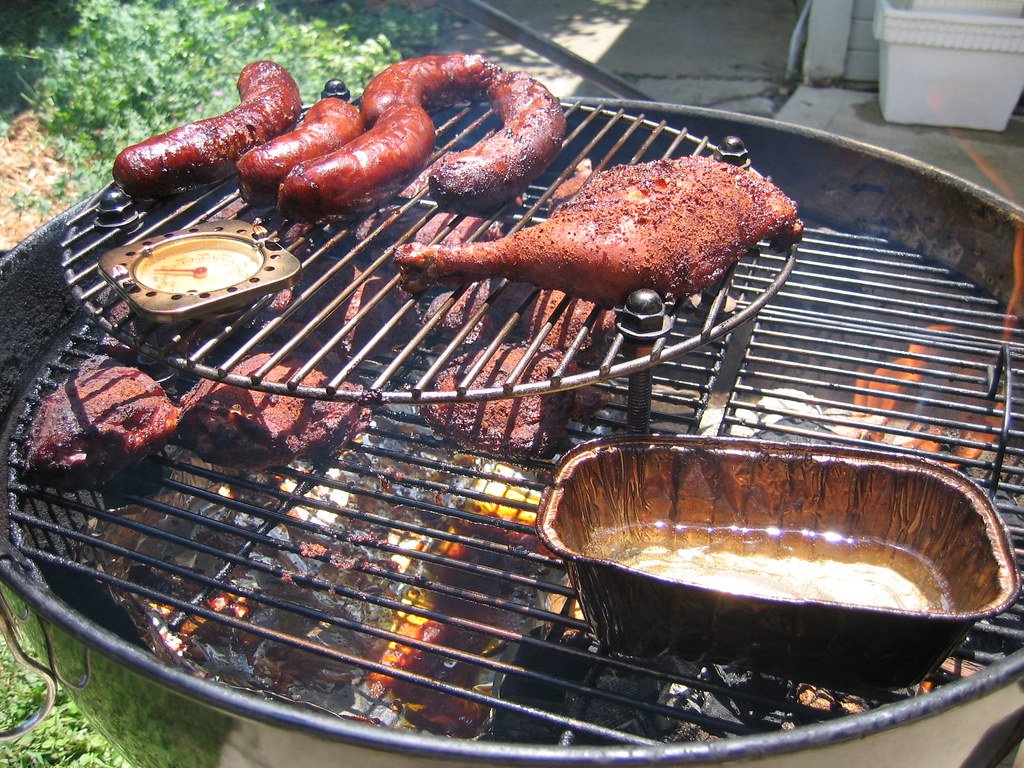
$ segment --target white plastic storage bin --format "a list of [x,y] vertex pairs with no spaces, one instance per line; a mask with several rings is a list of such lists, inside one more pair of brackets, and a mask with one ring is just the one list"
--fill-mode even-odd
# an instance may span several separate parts
[[1020,16],[1024,13],[1024,0],[910,0],[906,8],[913,10],[952,12],[979,15]]
[[876,0],[874,33],[880,44],[880,105],[884,118],[889,122],[959,127],[1003,131],[1024,89],[1024,18],[942,11],[910,10],[906,5],[909,0]]

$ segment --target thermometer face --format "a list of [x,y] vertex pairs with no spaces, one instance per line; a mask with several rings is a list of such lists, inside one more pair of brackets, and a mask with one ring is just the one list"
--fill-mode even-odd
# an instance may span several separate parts
[[299,261],[259,226],[236,220],[221,220],[197,225],[188,229],[152,237],[114,249],[104,254],[99,261],[100,272],[136,313],[143,317],[159,322],[215,317],[239,310],[257,298],[295,284],[302,270]]
[[211,237],[206,237],[169,243],[162,248],[140,256],[135,262],[131,270],[137,283],[143,288],[149,288],[172,294],[220,290],[245,281],[254,276],[263,266],[263,255],[255,245],[239,241],[228,241]]

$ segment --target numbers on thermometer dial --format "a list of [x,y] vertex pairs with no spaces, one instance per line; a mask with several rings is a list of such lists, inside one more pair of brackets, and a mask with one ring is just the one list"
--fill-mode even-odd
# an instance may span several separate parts
[[153,250],[141,253],[133,266],[134,280],[142,287],[173,294],[196,293],[214,291],[252,279],[261,268],[263,257],[257,248],[244,242],[218,242],[207,246],[200,242],[193,242],[169,243]]

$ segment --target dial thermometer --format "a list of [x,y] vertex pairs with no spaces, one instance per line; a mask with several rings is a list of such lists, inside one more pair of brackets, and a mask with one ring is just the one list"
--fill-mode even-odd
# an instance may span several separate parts
[[99,259],[99,271],[138,315],[157,322],[167,322],[223,315],[242,308],[257,298],[295,284],[301,273],[301,263],[277,241],[269,238],[267,230],[261,226],[238,220],[219,220],[135,242],[109,251]]

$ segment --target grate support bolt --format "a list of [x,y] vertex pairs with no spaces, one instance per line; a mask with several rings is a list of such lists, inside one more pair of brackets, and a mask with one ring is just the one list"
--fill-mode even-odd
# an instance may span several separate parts
[[125,229],[125,231],[131,231],[141,224],[140,216],[131,197],[118,187],[114,186],[102,194],[98,204],[95,219],[96,226],[105,229]]
[[[665,302],[658,292],[648,289],[638,289],[628,296],[624,306],[617,312],[617,326],[629,346],[634,357],[650,355],[656,341],[666,335],[671,328],[672,320]],[[629,375],[627,398],[627,432],[631,434],[645,434],[649,432],[653,375],[650,367]]]
[[629,294],[624,306],[618,311],[617,320],[618,328],[630,343],[641,343],[656,339],[668,332],[670,321],[666,309],[666,305],[660,294],[650,289],[638,289]]
[[349,101],[351,97],[350,91],[342,80],[338,79],[332,79],[327,81],[320,95],[321,99],[334,97]]
[[713,153],[714,158],[719,161],[727,163],[739,167],[746,165],[749,161],[749,154],[746,149],[743,141],[738,137],[730,135],[723,138]]

